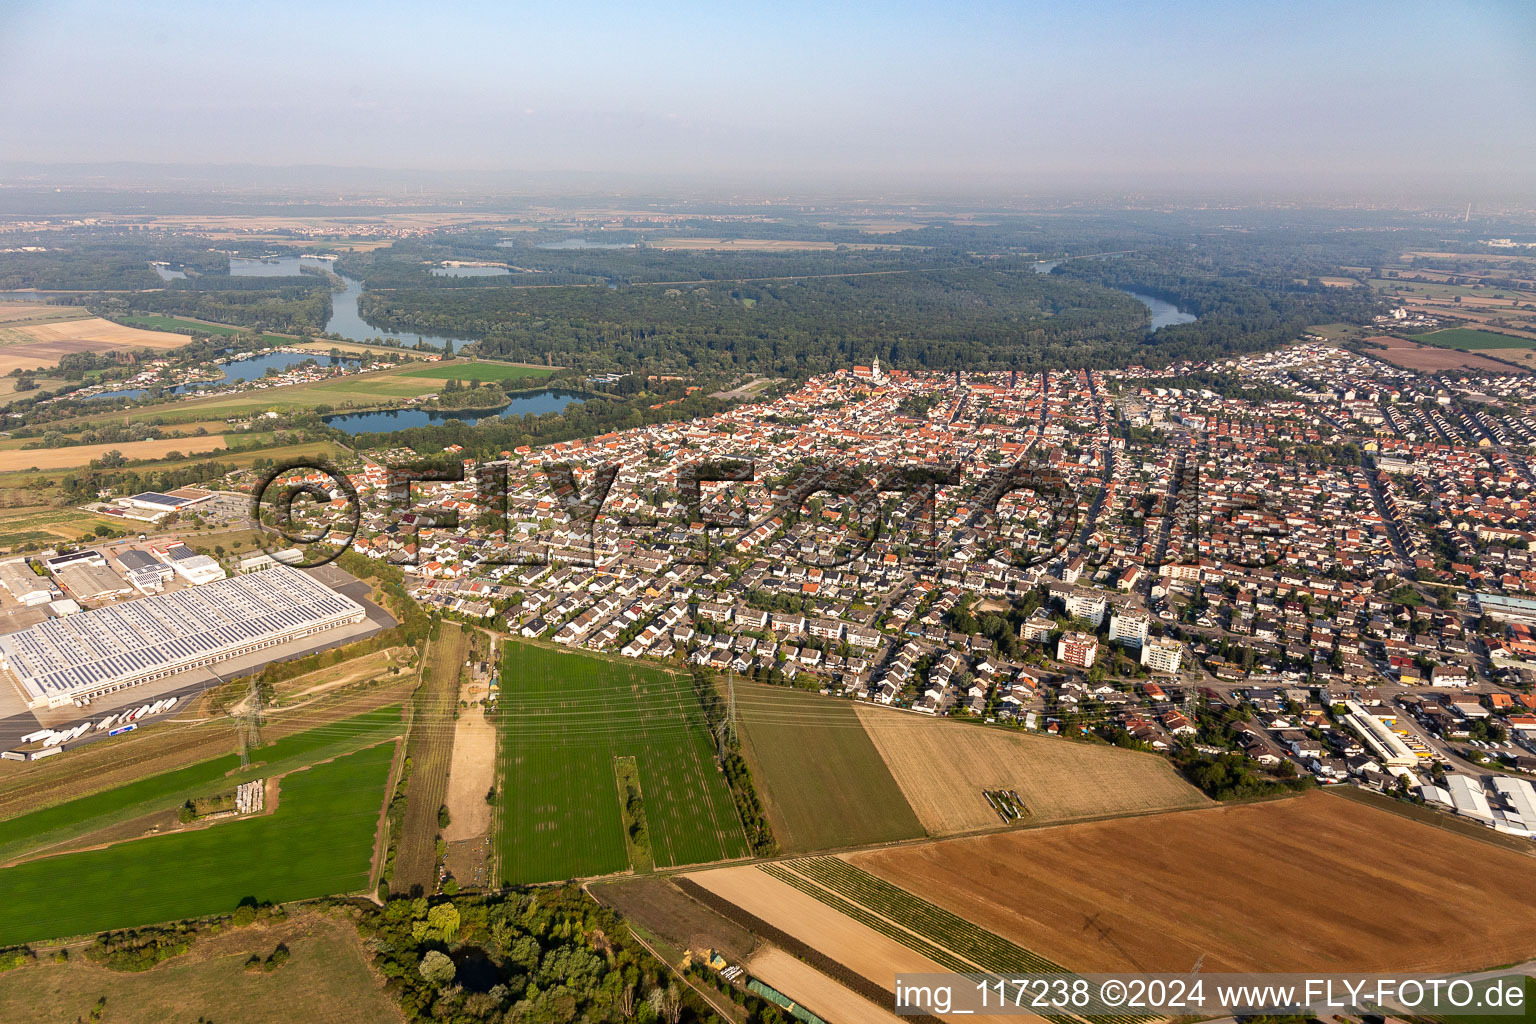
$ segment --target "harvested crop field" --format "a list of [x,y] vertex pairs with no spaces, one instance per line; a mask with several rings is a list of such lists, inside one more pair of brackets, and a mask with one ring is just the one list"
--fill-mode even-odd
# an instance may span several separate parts
[[860,704],[856,714],[927,832],[941,836],[1004,824],[981,790],[1014,790],[1029,811],[1021,824],[1051,823],[1207,805],[1207,799],[1179,776],[1165,759],[1153,754],[936,719]]
[[860,722],[851,702],[791,688],[738,683],[736,688],[747,756],[774,834],[782,850],[805,852],[923,836],[922,826]]
[[1476,354],[1455,349],[1421,345],[1403,339],[1384,336],[1363,339],[1368,347],[1367,354],[1407,369],[1430,372],[1446,370],[1467,369],[1503,374],[1523,372],[1517,367]]
[[940,973],[946,969],[906,946],[858,922],[754,866],[738,866],[684,875],[684,889],[689,882],[769,927],[753,926],[753,930],[780,946],[786,943],[770,933],[781,932],[792,945],[801,944],[877,987],[890,991],[897,972]]
[[196,455],[221,450],[226,447],[224,436],[212,435],[203,437],[188,437],[125,442],[110,444],[82,445],[64,447],[15,450],[0,452],[0,463],[8,470],[52,470],[82,467],[114,450],[129,460],[157,460],[167,458],[173,453]]
[[997,834],[846,855],[845,860],[1075,970],[1185,971],[1203,956],[1205,971],[1472,970],[1536,955],[1536,896],[1528,885],[1536,859],[1322,792],[1285,800]]
[[825,1020],[837,1021],[841,1024],[899,1024],[900,1020],[890,1009],[872,1002],[785,952],[770,946],[755,954],[746,964],[748,973],[788,996]]
[[34,306],[25,316],[16,306],[0,306],[6,316],[0,323],[0,376],[17,368],[27,370],[56,365],[64,355],[79,352],[129,351],[145,348],[162,351],[186,345],[190,339],[186,336],[120,325],[98,317],[63,319],[60,311],[65,307]]

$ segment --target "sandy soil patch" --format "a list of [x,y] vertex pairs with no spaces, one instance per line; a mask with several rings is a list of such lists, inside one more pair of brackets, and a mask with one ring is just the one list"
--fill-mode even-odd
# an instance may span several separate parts
[[443,834],[445,841],[452,842],[474,838],[489,833],[492,806],[484,798],[494,783],[497,739],[494,725],[486,719],[482,708],[473,707],[463,713],[455,724],[453,749],[449,772],[447,802],[451,821]]
[[897,972],[940,973],[946,970],[913,950],[857,922],[753,866],[740,866],[689,874],[684,876],[770,925],[817,950],[884,989],[893,990]]
[[787,953],[774,947],[766,947],[750,959],[746,966],[748,973],[793,999],[823,1019],[845,1024],[897,1024],[901,1019],[888,1009],[878,1006]]
[[1030,813],[1023,825],[1205,805],[1208,800],[1180,778],[1165,759],[1156,755],[939,720],[862,704],[856,706],[858,717],[926,831],[941,836],[1004,824],[982,794],[983,789],[1016,790]]
[[1187,971],[1202,955],[1206,971],[1409,970],[1473,969],[1529,959],[1536,951],[1536,892],[1529,884],[1534,862],[1530,857],[1324,792],[1285,800],[982,836],[844,855],[844,859],[1058,962],[1079,970]]
[[65,469],[84,466],[110,452],[117,451],[128,460],[163,459],[173,452],[189,455],[202,454],[226,448],[224,436],[215,436],[176,438],[107,444],[73,446],[60,448],[15,450],[0,452],[0,471],[23,471],[35,468],[42,470]]

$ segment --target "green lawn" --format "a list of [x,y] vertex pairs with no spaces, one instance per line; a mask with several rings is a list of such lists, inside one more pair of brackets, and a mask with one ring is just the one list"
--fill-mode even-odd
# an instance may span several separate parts
[[503,802],[498,841],[501,876],[509,885],[617,873],[629,867],[614,758],[635,757],[655,865],[662,867],[712,862],[747,855],[745,838],[689,680],[655,666],[634,662],[621,663],[512,641],[507,643],[501,682],[499,771]]
[[280,902],[358,891],[367,886],[373,847],[394,745],[387,743],[288,775],[282,780],[280,805],[274,813],[195,830],[125,842],[103,849],[38,860],[0,870],[0,946],[232,911],[244,898]]
[[243,781],[293,769],[400,734],[402,727],[399,706],[391,706],[285,737],[252,752],[253,767],[240,774],[238,755],[231,754],[28,813],[0,822],[0,862],[11,860],[39,847],[73,839],[118,822],[176,806],[190,798],[226,791]]
[[546,377],[553,373],[553,368],[544,367],[520,366],[503,363],[477,361],[446,364],[435,364],[410,371],[404,376],[432,378],[440,380],[481,381],[497,381],[530,377]]
[[241,334],[247,332],[245,328],[213,324],[163,315],[130,315],[117,318],[123,323],[142,328],[174,332],[193,331],[213,335]]
[[787,687],[737,683],[736,692],[747,754],[758,790],[781,848],[787,852],[803,852],[921,837],[925,832],[849,702]]
[[1427,334],[1411,336],[1411,340],[1426,344],[1463,350],[1514,348],[1536,348],[1536,340],[1477,329],[1457,327],[1431,332]]

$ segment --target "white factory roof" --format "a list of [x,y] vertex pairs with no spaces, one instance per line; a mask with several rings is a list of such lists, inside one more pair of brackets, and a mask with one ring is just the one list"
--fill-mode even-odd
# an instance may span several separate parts
[[91,693],[211,662],[271,639],[305,634],[362,617],[362,606],[292,567],[277,565],[263,572],[216,581],[198,588],[145,598],[49,621],[0,637],[0,668],[8,669],[21,683],[31,703],[63,704],[79,693]]
[[1493,779],[1494,788],[1506,801],[1512,809],[1506,816],[1518,819],[1527,830],[1536,831],[1536,788],[1529,780],[1500,776]]
[[1494,816],[1483,789],[1479,781],[1464,775],[1449,775],[1447,779],[1447,787],[1453,804],[1457,812],[1488,824],[1493,822]]

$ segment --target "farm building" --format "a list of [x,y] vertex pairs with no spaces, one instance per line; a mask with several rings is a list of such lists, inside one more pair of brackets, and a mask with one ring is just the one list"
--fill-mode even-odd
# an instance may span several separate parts
[[31,707],[61,706],[239,656],[363,620],[364,607],[292,567],[277,565],[267,570],[53,620],[0,637],[0,668],[16,677]]

